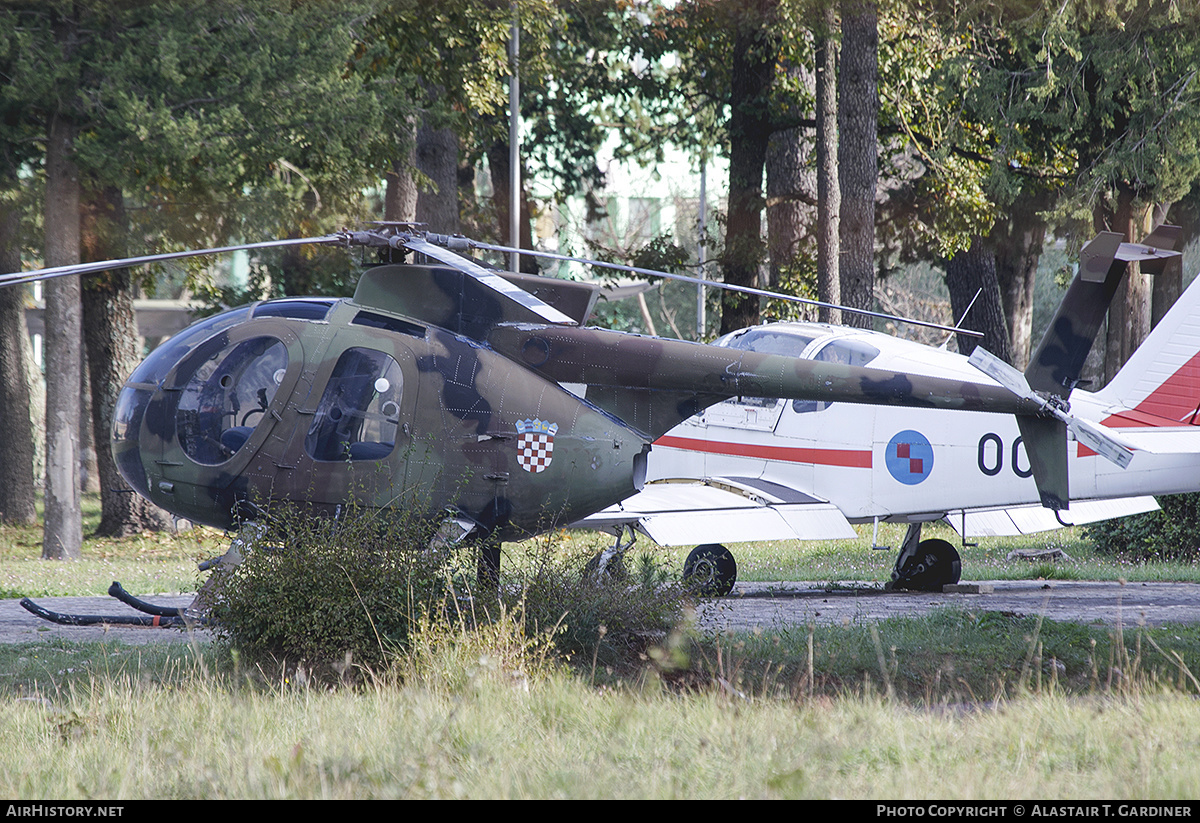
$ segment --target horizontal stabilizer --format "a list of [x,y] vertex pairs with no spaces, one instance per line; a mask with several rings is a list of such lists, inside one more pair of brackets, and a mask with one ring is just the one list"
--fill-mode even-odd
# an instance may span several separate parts
[[1127,262],[1139,261],[1141,274],[1160,274],[1169,260],[1180,257],[1180,251],[1174,251],[1182,232],[1181,227],[1163,224],[1159,226],[1139,243],[1120,243],[1115,259]]
[[1152,495],[1104,500],[1073,501],[1067,509],[1055,512],[1038,505],[1019,506],[1000,509],[974,510],[949,515],[944,519],[963,537],[1015,536],[1059,529],[1065,524],[1080,525],[1157,510],[1159,506]]
[[1200,453],[1200,430],[1191,426],[1180,428],[1162,428],[1152,427],[1121,430],[1120,436],[1130,447],[1153,454],[1161,455],[1176,454],[1186,455]]

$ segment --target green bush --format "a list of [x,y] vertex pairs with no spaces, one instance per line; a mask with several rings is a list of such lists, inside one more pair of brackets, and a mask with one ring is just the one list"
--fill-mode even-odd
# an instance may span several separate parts
[[1138,562],[1159,560],[1194,561],[1200,559],[1200,492],[1158,497],[1161,510],[1097,523],[1084,527],[1083,534],[1098,553]]
[[467,545],[437,550],[428,549],[437,531],[434,520],[413,509],[396,512],[365,510],[349,504],[336,520],[319,516],[302,507],[285,507],[272,512],[267,526],[252,540],[242,564],[219,572],[209,585],[217,635],[255,662],[275,660],[303,661],[310,669],[343,670],[346,658],[377,673],[411,651],[414,636],[450,638],[506,621],[518,623],[533,649],[548,638],[554,656],[583,668],[636,662],[649,644],[670,630],[681,618],[685,593],[679,585],[662,582],[668,573],[648,559],[641,559],[635,574],[598,577],[585,569],[589,557],[579,552],[564,552],[554,536],[520,544],[518,553],[507,552],[499,585],[476,585],[477,548]]
[[555,649],[563,659],[581,669],[597,664],[608,666],[636,665],[649,644],[658,641],[681,621],[687,593],[678,581],[680,575],[667,572],[656,558],[645,553],[636,559],[632,574],[624,571],[599,575],[588,566],[591,556],[583,552],[564,554],[553,536],[523,544],[525,556],[510,564],[514,568],[507,585],[499,591],[506,610],[523,615],[527,633],[553,630]]
[[316,515],[304,507],[290,506],[275,509],[260,534],[251,540],[244,561],[234,568],[216,571],[212,612],[219,636],[252,658],[273,657],[305,661],[311,665],[332,665],[349,657],[356,663],[378,670],[396,650],[402,650],[418,622],[452,602],[455,582],[464,580],[466,572],[461,550],[429,551],[435,523],[413,511],[379,511],[359,509],[351,503],[337,519]]

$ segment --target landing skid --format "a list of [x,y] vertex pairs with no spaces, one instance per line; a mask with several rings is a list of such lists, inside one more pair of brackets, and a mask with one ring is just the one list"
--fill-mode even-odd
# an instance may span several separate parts
[[111,625],[172,628],[181,628],[212,625],[207,618],[190,616],[186,609],[163,607],[141,600],[130,594],[115,580],[107,591],[109,595],[139,611],[143,612],[146,616],[96,615],[65,614],[47,609],[24,597],[20,602],[21,606],[39,618],[61,625],[76,626]]

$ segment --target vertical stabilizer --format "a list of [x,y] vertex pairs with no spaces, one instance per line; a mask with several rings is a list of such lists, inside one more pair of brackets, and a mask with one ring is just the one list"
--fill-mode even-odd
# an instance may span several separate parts
[[1197,408],[1200,403],[1200,278],[1196,279],[1185,291],[1108,385],[1097,393],[1098,398],[1111,404],[1184,425],[1197,425]]

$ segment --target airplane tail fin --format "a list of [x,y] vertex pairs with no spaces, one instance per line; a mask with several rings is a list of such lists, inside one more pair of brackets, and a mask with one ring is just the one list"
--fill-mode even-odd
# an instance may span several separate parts
[[1172,421],[1173,425],[1200,425],[1200,278],[1196,279],[1183,293],[1146,339],[1107,385],[1095,394],[1098,398],[1112,405],[1132,411],[1126,415],[1131,425],[1167,425],[1164,420]]
[[[1181,233],[1180,227],[1163,225],[1138,243],[1125,243],[1119,234],[1102,232],[1081,250],[1079,270],[1023,375],[1006,366],[988,363],[985,351],[971,362],[1018,394],[1041,398],[1046,412],[1042,417],[1018,420],[1043,506],[1060,511],[1069,505],[1066,430],[1124,467],[1132,454],[1130,447],[1113,433],[1070,415],[1062,405],[1078,382],[1086,358],[1130,262],[1140,262],[1143,272],[1160,273],[1170,259],[1180,256],[1173,249]],[[1171,360],[1170,375],[1194,369],[1186,389],[1194,420],[1199,400],[1192,388],[1200,377],[1200,359],[1193,359],[1200,347],[1200,310],[1192,321],[1181,318],[1194,314],[1189,306],[1200,308],[1200,289],[1192,288],[1154,332],[1156,344],[1148,340],[1121,373],[1130,373],[1113,391],[1113,397],[1137,394],[1124,384],[1136,381],[1138,391],[1142,386],[1141,377],[1154,365],[1165,342],[1175,338],[1174,328],[1179,332],[1179,356]],[[1143,397],[1161,393],[1164,380],[1143,390]]]

